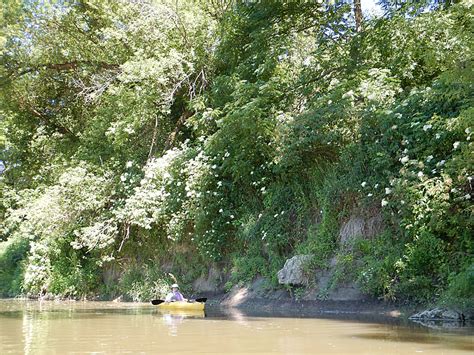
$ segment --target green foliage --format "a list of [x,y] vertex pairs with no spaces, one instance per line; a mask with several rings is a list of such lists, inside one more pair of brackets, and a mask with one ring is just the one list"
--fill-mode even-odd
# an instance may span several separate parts
[[381,297],[388,300],[394,300],[396,292],[393,282],[396,280],[395,269],[395,264],[401,255],[401,251],[393,241],[389,233],[387,233],[372,241],[359,241],[357,248],[362,264],[359,268],[357,281],[362,288],[366,293],[376,297]]
[[99,285],[100,279],[100,275],[98,271],[97,266],[94,260],[86,259],[82,259],[81,256],[69,251],[65,251],[58,255],[58,259],[50,261],[53,266],[51,272],[51,281],[47,290],[53,294],[58,295],[63,297],[78,298],[93,296]]
[[[406,8],[366,22],[358,34],[349,18],[350,7],[341,2],[331,5],[295,2],[238,2],[226,7],[210,1],[160,2],[85,1],[35,5],[12,2],[1,12],[0,111],[0,158],[7,168],[0,176],[0,218],[1,262],[8,271],[0,274],[1,293],[54,294],[78,298],[100,292],[136,301],[164,295],[168,282],[161,269],[174,272],[187,285],[216,261],[232,269],[226,288],[263,276],[276,286],[276,272],[295,252],[314,255],[310,268],[325,268],[336,252],[340,262],[331,287],[348,277],[357,279],[367,293],[387,299],[429,301],[441,294],[466,299],[468,265],[472,264],[472,169],[474,157],[471,143],[473,108],[472,33],[473,23],[472,6],[465,3],[448,6],[429,6],[427,12]],[[386,232],[369,241],[361,241],[352,252],[341,251],[338,239],[340,223],[355,210],[383,211]],[[116,270],[115,285],[104,281],[107,270]]]
[[118,286],[119,290],[125,291],[125,298],[132,301],[139,302],[146,302],[152,299],[164,299],[169,292],[171,283],[155,268],[145,265],[145,267],[139,266],[131,266],[121,278]]
[[474,268],[472,264],[469,266],[467,266],[465,270],[458,273],[452,273],[449,277],[449,285],[445,292],[441,295],[441,303],[451,305],[455,305],[463,310],[472,311],[474,308],[474,302],[472,297],[474,290]]
[[[464,69],[454,68],[462,80],[454,79],[451,73],[446,72],[429,87],[422,90],[412,90],[407,97],[394,104],[394,110],[384,111],[377,114],[378,119],[370,124],[366,133],[363,153],[366,157],[367,170],[373,171],[363,190],[371,196],[381,196],[384,188],[385,194],[381,204],[393,214],[392,220],[400,225],[402,229],[393,231],[396,245],[403,253],[386,272],[385,276],[374,274],[374,280],[389,280],[390,285],[388,295],[392,297],[426,300],[433,296],[437,291],[445,288],[449,273],[458,272],[467,258],[472,258],[472,209],[471,198],[472,152],[470,140],[472,116],[471,109],[472,87],[466,81],[470,65]],[[374,135],[376,126],[385,128]],[[397,157],[398,162],[386,158]]]
[[333,203],[343,198],[340,182],[331,178],[334,171],[330,171],[322,184],[316,194],[318,196],[319,206],[314,206],[317,208],[314,212],[312,223],[307,230],[307,236],[304,242],[297,247],[300,253],[313,255],[310,267],[314,269],[321,268],[325,268],[328,264],[328,260],[332,255],[336,248],[337,235],[339,231],[339,226],[337,213],[338,209]]
[[0,242],[0,297],[11,297],[22,293],[23,276],[24,268],[24,260],[28,251],[28,239],[10,238],[8,241]]
[[235,283],[242,282],[249,282],[253,280],[257,275],[261,274],[265,274],[265,270],[267,270],[267,264],[265,259],[259,255],[253,256],[245,255],[247,256],[235,257],[233,260],[233,265],[231,278],[231,282]]

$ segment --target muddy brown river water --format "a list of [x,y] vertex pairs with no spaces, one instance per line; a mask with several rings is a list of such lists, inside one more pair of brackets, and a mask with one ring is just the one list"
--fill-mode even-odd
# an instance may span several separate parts
[[384,354],[474,354],[473,328],[467,327],[448,330],[431,329],[407,322],[389,320],[385,321],[355,320],[347,316],[317,318],[267,317],[247,315],[237,310],[208,309],[205,313],[162,313],[156,307],[146,304],[100,302],[48,302],[0,300],[0,354]]

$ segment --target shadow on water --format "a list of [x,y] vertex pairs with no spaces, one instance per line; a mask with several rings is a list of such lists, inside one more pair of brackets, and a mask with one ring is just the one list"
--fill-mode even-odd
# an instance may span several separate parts
[[403,327],[385,328],[381,328],[380,326],[374,325],[374,330],[371,332],[347,335],[348,337],[359,338],[367,340],[373,340],[393,342],[398,343],[402,342],[411,343],[435,344],[452,349],[474,352],[474,339],[470,336],[460,338],[460,336],[452,337],[448,334],[441,334],[438,332],[434,332],[424,329],[420,329],[417,331],[413,331],[413,329]]
[[[422,328],[424,326],[406,318],[383,313],[336,311],[326,311],[300,310],[296,311],[291,309],[287,310],[275,308],[271,309],[258,309],[254,308],[250,309],[228,308],[215,306],[213,307],[206,307],[206,315],[212,318],[227,319],[232,320],[235,314],[240,314],[240,316],[256,318],[268,317],[271,318],[290,318],[313,319],[322,319],[346,321],[352,321],[364,323],[374,323],[380,324],[403,325]],[[453,329],[465,329],[474,334],[474,324],[466,323],[465,325],[457,327],[453,327]],[[443,331],[450,330],[447,328],[442,328]]]
[[403,327],[411,330],[444,333],[453,333],[459,335],[474,335],[474,322],[467,322],[463,323],[453,322],[420,322],[409,319],[405,317],[391,315],[388,313],[354,312],[348,311],[324,310],[298,309],[292,309],[288,310],[275,308],[264,308],[260,309],[256,308],[246,309],[227,308],[217,307],[209,307],[205,309],[207,317],[214,318],[233,320],[237,313],[239,319],[245,317],[249,320],[265,317],[272,318],[290,318],[313,319],[325,319],[329,320],[353,322],[369,324],[384,325]]

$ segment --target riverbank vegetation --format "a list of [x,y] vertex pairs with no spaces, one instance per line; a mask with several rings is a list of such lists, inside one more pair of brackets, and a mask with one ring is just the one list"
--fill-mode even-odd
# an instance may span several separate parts
[[[473,308],[473,146],[473,7],[468,1],[404,3],[401,7],[384,1],[385,15],[361,19],[351,3],[300,2],[166,1],[89,1],[53,2],[4,1],[1,15],[0,118],[0,153],[5,168],[0,177],[0,292],[3,296],[52,294],[66,297],[101,296],[146,300],[165,291],[172,276],[188,285],[212,267],[222,269],[227,288],[264,276],[271,287],[277,287],[276,271],[294,254],[311,254],[313,270],[326,268],[334,254],[344,260],[342,272],[371,296],[402,302],[445,302]],[[340,249],[339,226],[354,210],[381,213],[385,231],[369,239],[357,240],[350,249]]]

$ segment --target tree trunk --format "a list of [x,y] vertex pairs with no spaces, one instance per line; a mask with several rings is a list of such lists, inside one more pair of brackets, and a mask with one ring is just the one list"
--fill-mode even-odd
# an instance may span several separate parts
[[356,27],[356,31],[359,32],[361,31],[362,21],[362,13],[361,0],[354,0],[354,14]]

